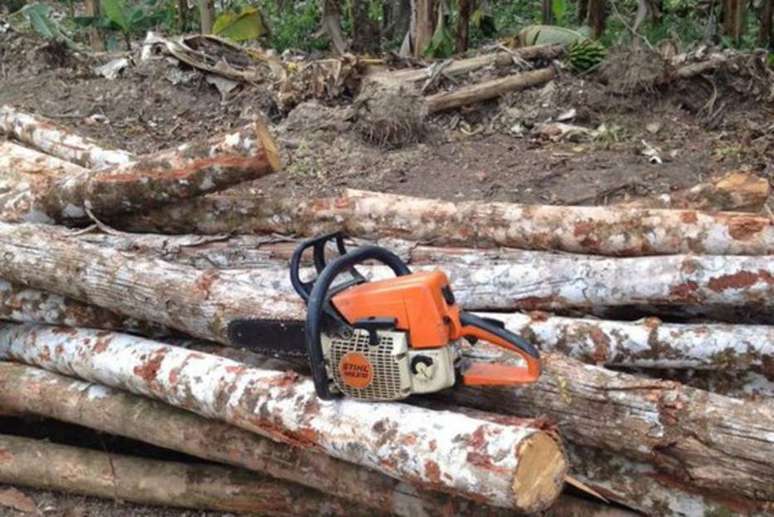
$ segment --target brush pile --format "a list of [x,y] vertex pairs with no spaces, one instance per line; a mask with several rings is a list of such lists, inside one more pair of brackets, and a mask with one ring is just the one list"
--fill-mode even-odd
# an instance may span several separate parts
[[[183,453],[202,462],[150,459],[37,440],[14,433],[0,435],[0,482],[169,506],[273,514],[491,515],[576,510],[587,516],[610,506],[652,515],[738,513],[761,514],[774,511],[774,220],[758,212],[768,196],[768,184],[739,174],[657,198],[604,207],[546,206],[465,201],[458,203],[364,191],[305,201],[259,197],[229,187],[278,171],[282,164],[271,136],[260,122],[225,135],[144,156],[108,148],[52,123],[5,106],[0,111],[0,194],[0,412],[9,422],[34,417],[65,422]],[[317,399],[304,360],[278,360],[234,347],[226,327],[237,317],[302,322],[306,308],[289,283],[288,260],[297,239],[343,229],[355,243],[377,242],[396,251],[415,270],[445,270],[462,307],[497,319],[541,348],[543,372],[537,384],[511,389],[461,387],[403,403],[328,402]],[[372,279],[388,275],[384,268],[370,264],[361,270]],[[497,354],[480,343],[480,354]]]

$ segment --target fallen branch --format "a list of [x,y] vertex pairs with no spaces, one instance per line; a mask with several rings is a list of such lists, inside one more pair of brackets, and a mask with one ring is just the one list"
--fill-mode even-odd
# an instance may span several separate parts
[[[14,203],[2,207],[0,219],[13,222],[29,220],[59,221],[85,219],[89,210],[99,216],[136,211],[211,192],[250,179],[257,178],[277,170],[279,163],[276,147],[264,127],[257,124],[233,133],[196,144],[185,144],[177,148],[142,157],[131,163],[95,171],[84,170],[78,174],[58,176],[49,171],[29,181],[22,181],[17,185]],[[13,160],[22,160],[24,156],[12,156]]]
[[429,113],[434,113],[496,98],[510,92],[524,89],[545,83],[555,78],[557,74],[553,66],[542,69],[518,73],[504,77],[461,87],[453,91],[434,94],[426,98],[427,109]]
[[300,484],[374,509],[408,517],[416,515],[443,515],[449,510],[468,515],[487,514],[495,509],[481,506],[478,512],[469,501],[426,490],[421,491],[377,472],[306,449],[275,442],[247,431],[146,398],[74,379],[21,364],[0,362],[0,408],[20,414],[34,414],[142,441],[207,460],[228,464],[268,475],[274,478]]
[[36,115],[21,112],[10,106],[5,105],[0,108],[0,132],[50,155],[87,168],[94,168],[111,167],[126,164],[134,160],[133,155],[126,151],[107,148],[92,139],[83,137],[72,131],[57,125],[49,120]]
[[721,371],[754,369],[774,379],[774,326],[717,324],[669,324],[654,318],[631,322],[559,317],[543,313],[515,314],[488,313],[484,316],[504,322],[507,328],[534,343],[543,351],[560,352],[588,363],[619,367],[651,368],[708,369]]
[[774,486],[770,481],[774,475],[774,464],[769,460],[774,454],[774,405],[769,401],[758,402],[735,399],[684,386],[674,382],[638,377],[588,365],[559,354],[545,353],[541,355],[543,372],[538,382],[519,389],[498,390],[463,387],[438,395],[455,404],[522,417],[546,416],[557,421],[562,437],[580,447],[593,447],[613,452],[628,458],[650,464],[679,482],[716,491],[717,495],[744,497],[764,503],[774,502]]
[[380,193],[349,190],[341,197],[308,200],[255,198],[232,194],[208,196],[128,218],[117,223],[134,231],[211,234],[238,233],[278,233],[310,236],[341,229],[353,236],[376,238],[392,237],[442,245],[458,245],[482,247],[500,246],[536,250],[554,250],[602,255],[631,256],[688,253],[719,255],[774,255],[774,225],[769,217],[732,213],[711,214],[692,210],[665,210],[609,207],[577,207],[524,205],[475,201],[451,202]]
[[[262,514],[316,514],[323,509],[337,515],[351,515],[354,503],[342,501],[309,489],[301,491],[289,484],[234,469],[216,466],[187,464],[146,459],[56,444],[47,441],[0,434],[0,482],[40,489],[60,491],[145,504],[233,512],[254,512]],[[355,510],[366,513],[366,509],[355,506]]]
[[449,412],[437,412],[395,403],[370,404],[349,399],[327,402],[318,399],[311,381],[289,372],[281,373],[247,367],[240,363],[131,336],[83,329],[49,328],[32,325],[8,325],[0,331],[0,356],[158,399],[209,418],[216,418],[283,443],[317,450],[338,458],[378,470],[394,478],[493,505],[532,512],[547,508],[558,497],[567,467],[560,446],[546,433],[526,423],[503,425],[484,421]]
[[[502,68],[514,66],[514,60],[532,60],[539,59],[550,60],[558,58],[564,53],[563,45],[539,45],[515,49],[509,52],[495,52],[469,58],[452,61],[449,65],[444,68],[443,74],[450,77],[458,77],[480,69],[489,67]],[[384,84],[391,84],[398,83],[417,86],[429,78],[429,67],[420,69],[407,69],[375,73],[364,77],[365,82],[376,82]]]
[[701,183],[693,187],[653,197],[645,197],[618,204],[616,206],[647,208],[691,209],[713,211],[736,211],[759,212],[765,204],[769,196],[770,189],[768,180],[747,172],[732,172],[710,182]]

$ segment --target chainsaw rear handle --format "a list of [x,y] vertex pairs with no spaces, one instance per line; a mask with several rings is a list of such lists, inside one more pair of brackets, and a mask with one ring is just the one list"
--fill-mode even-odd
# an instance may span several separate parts
[[[533,383],[539,378],[541,371],[539,351],[531,344],[516,334],[488,320],[464,311],[460,311],[461,336],[480,339],[520,355],[526,363],[525,368],[504,367],[502,377],[498,378],[495,371],[484,373],[484,369],[491,370],[484,365],[476,365],[468,374],[464,375],[465,384],[474,385],[510,385],[516,383]],[[475,375],[480,371],[481,375]]]
[[400,257],[388,250],[375,246],[363,246],[336,258],[327,265],[315,280],[307,301],[308,305],[305,329],[305,339],[313,380],[318,397],[324,400],[330,400],[335,397],[330,391],[320,336],[322,331],[322,321],[328,299],[329,290],[335,279],[342,272],[353,269],[355,265],[368,260],[375,260],[386,265],[398,276],[410,274],[410,270]]

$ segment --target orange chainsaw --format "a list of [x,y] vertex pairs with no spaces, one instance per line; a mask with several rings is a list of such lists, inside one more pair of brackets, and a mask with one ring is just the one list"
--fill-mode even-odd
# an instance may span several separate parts
[[[400,400],[411,395],[436,392],[454,386],[460,377],[465,386],[508,386],[532,383],[540,376],[539,353],[529,342],[504,328],[503,323],[465,312],[457,305],[446,275],[440,271],[412,273],[401,258],[383,247],[363,246],[347,252],[342,233],[337,232],[305,241],[298,246],[291,257],[290,276],[293,287],[307,304],[307,316],[304,328],[304,344],[318,397],[328,400],[342,395],[372,401]],[[474,362],[463,353],[463,339],[473,343],[480,339],[519,355],[524,366]],[[395,274],[394,278],[370,282],[354,267],[365,262],[385,264]],[[311,248],[317,276],[312,281],[302,281],[300,275],[302,256]],[[237,343],[249,340],[249,322],[244,322],[246,332],[235,322],[231,339]],[[327,245],[334,240],[339,255],[328,262],[326,255]],[[276,355],[299,355],[292,344],[284,350],[269,350]],[[288,343],[287,339],[277,336],[279,342]]]

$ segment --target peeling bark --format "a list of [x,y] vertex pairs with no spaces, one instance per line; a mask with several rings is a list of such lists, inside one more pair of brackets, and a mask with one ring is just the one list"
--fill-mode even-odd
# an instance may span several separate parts
[[24,323],[39,323],[113,330],[118,330],[152,336],[170,335],[170,331],[160,326],[120,315],[103,308],[79,302],[66,297],[13,284],[0,279],[0,320]]
[[497,98],[507,93],[524,89],[543,84],[555,78],[557,74],[553,66],[541,69],[523,72],[462,87],[450,92],[437,93],[426,98],[428,113],[435,113]]
[[[0,225],[0,279],[65,296],[135,318],[150,321],[205,339],[230,344],[227,329],[230,320],[246,318],[299,321],[305,318],[305,306],[291,287],[286,262],[265,262],[264,267],[246,270],[198,269],[136,254],[125,253],[69,237],[66,230],[44,225]],[[707,306],[768,308],[774,298],[774,262],[769,257],[675,256],[630,258],[609,258],[512,251],[481,251],[419,247],[409,252],[409,263],[414,271],[439,269],[447,273],[459,304],[469,310],[529,310],[584,309],[649,304],[692,308],[698,313]],[[374,279],[390,277],[392,273],[384,266],[363,266],[360,271]],[[647,282],[632,282],[639,278],[648,278]]]
[[[77,174],[57,176],[47,171],[28,181],[18,183],[12,204],[2,207],[0,219],[13,222],[26,221],[48,222],[85,219],[87,215],[86,209],[90,209],[99,216],[137,211],[215,191],[249,179],[257,178],[275,171],[280,167],[275,145],[263,126],[257,124],[230,134],[214,138],[204,143],[188,144],[140,158],[135,162],[93,171],[84,170]],[[13,160],[22,160],[24,156],[13,156]]]
[[127,151],[111,149],[89,138],[83,137],[40,116],[21,112],[9,105],[0,106],[0,131],[13,138],[42,152],[69,162],[88,168],[99,168],[116,166],[126,164],[134,160],[134,156]]
[[208,465],[195,465],[146,459],[56,444],[46,441],[0,434],[0,482],[40,489],[61,491],[111,499],[118,499],[143,504],[244,513],[255,512],[260,514],[309,515],[325,511],[335,515],[351,515],[353,511],[367,512],[364,508],[308,489],[302,491],[289,484],[235,469]]
[[710,182],[701,183],[690,188],[653,197],[638,198],[615,206],[650,208],[692,209],[714,211],[733,211],[760,212],[769,197],[770,189],[768,180],[746,172],[732,172]]
[[560,352],[588,363],[619,367],[635,368],[737,370],[753,369],[774,379],[774,326],[717,324],[669,324],[654,318],[631,322],[559,317],[543,313],[519,314],[485,313],[484,316],[502,321],[508,329],[524,337],[544,351]]
[[0,222],[0,277],[17,284],[62,295],[137,319],[156,323],[182,331],[193,336],[229,344],[228,325],[233,319],[255,318],[273,320],[304,320],[306,307],[298,296],[291,296],[289,291],[278,291],[271,286],[279,282],[288,283],[286,267],[279,278],[277,269],[260,274],[252,271],[233,272],[210,270],[201,270],[87,244],[68,237],[68,231],[58,227],[43,225],[11,225]]
[[158,231],[164,233],[279,233],[311,236],[334,230],[344,230],[353,236],[377,238],[393,237],[442,245],[461,245],[481,247],[499,246],[537,250],[556,250],[580,253],[620,256],[660,255],[684,253],[719,255],[774,255],[774,225],[770,217],[731,213],[712,214],[691,210],[667,210],[607,207],[579,207],[524,205],[473,201],[451,202],[389,194],[349,190],[339,198],[326,198],[307,201],[258,199],[233,194],[210,196],[132,217],[118,223],[135,231]]
[[543,371],[537,383],[517,389],[494,390],[490,388],[461,387],[437,396],[464,406],[522,417],[547,417],[557,422],[562,437],[580,447],[594,447],[654,466],[660,473],[667,474],[679,482],[714,491],[719,496],[745,497],[763,504],[774,502],[774,462],[774,404],[769,400],[758,402],[735,399],[684,386],[678,383],[634,376],[584,364],[559,354],[545,353],[541,356]]
[[35,414],[142,441],[211,461],[219,462],[265,474],[274,478],[300,484],[381,511],[407,517],[418,515],[441,516],[450,511],[455,514],[476,515],[497,515],[492,507],[477,506],[466,500],[416,488],[371,470],[309,450],[275,442],[239,428],[172,407],[164,403],[86,382],[73,379],[25,365],[0,362],[0,407],[21,414]]
[[431,411],[396,403],[375,404],[348,399],[324,402],[317,398],[311,381],[290,372],[275,372],[248,367],[238,362],[126,335],[83,329],[7,324],[0,332],[0,356],[38,366],[53,371],[158,399],[209,418],[216,418],[283,443],[325,453],[343,460],[375,469],[397,479],[497,506],[532,512],[548,508],[559,495],[567,466],[561,448],[550,435],[526,422],[499,424],[444,411]]

